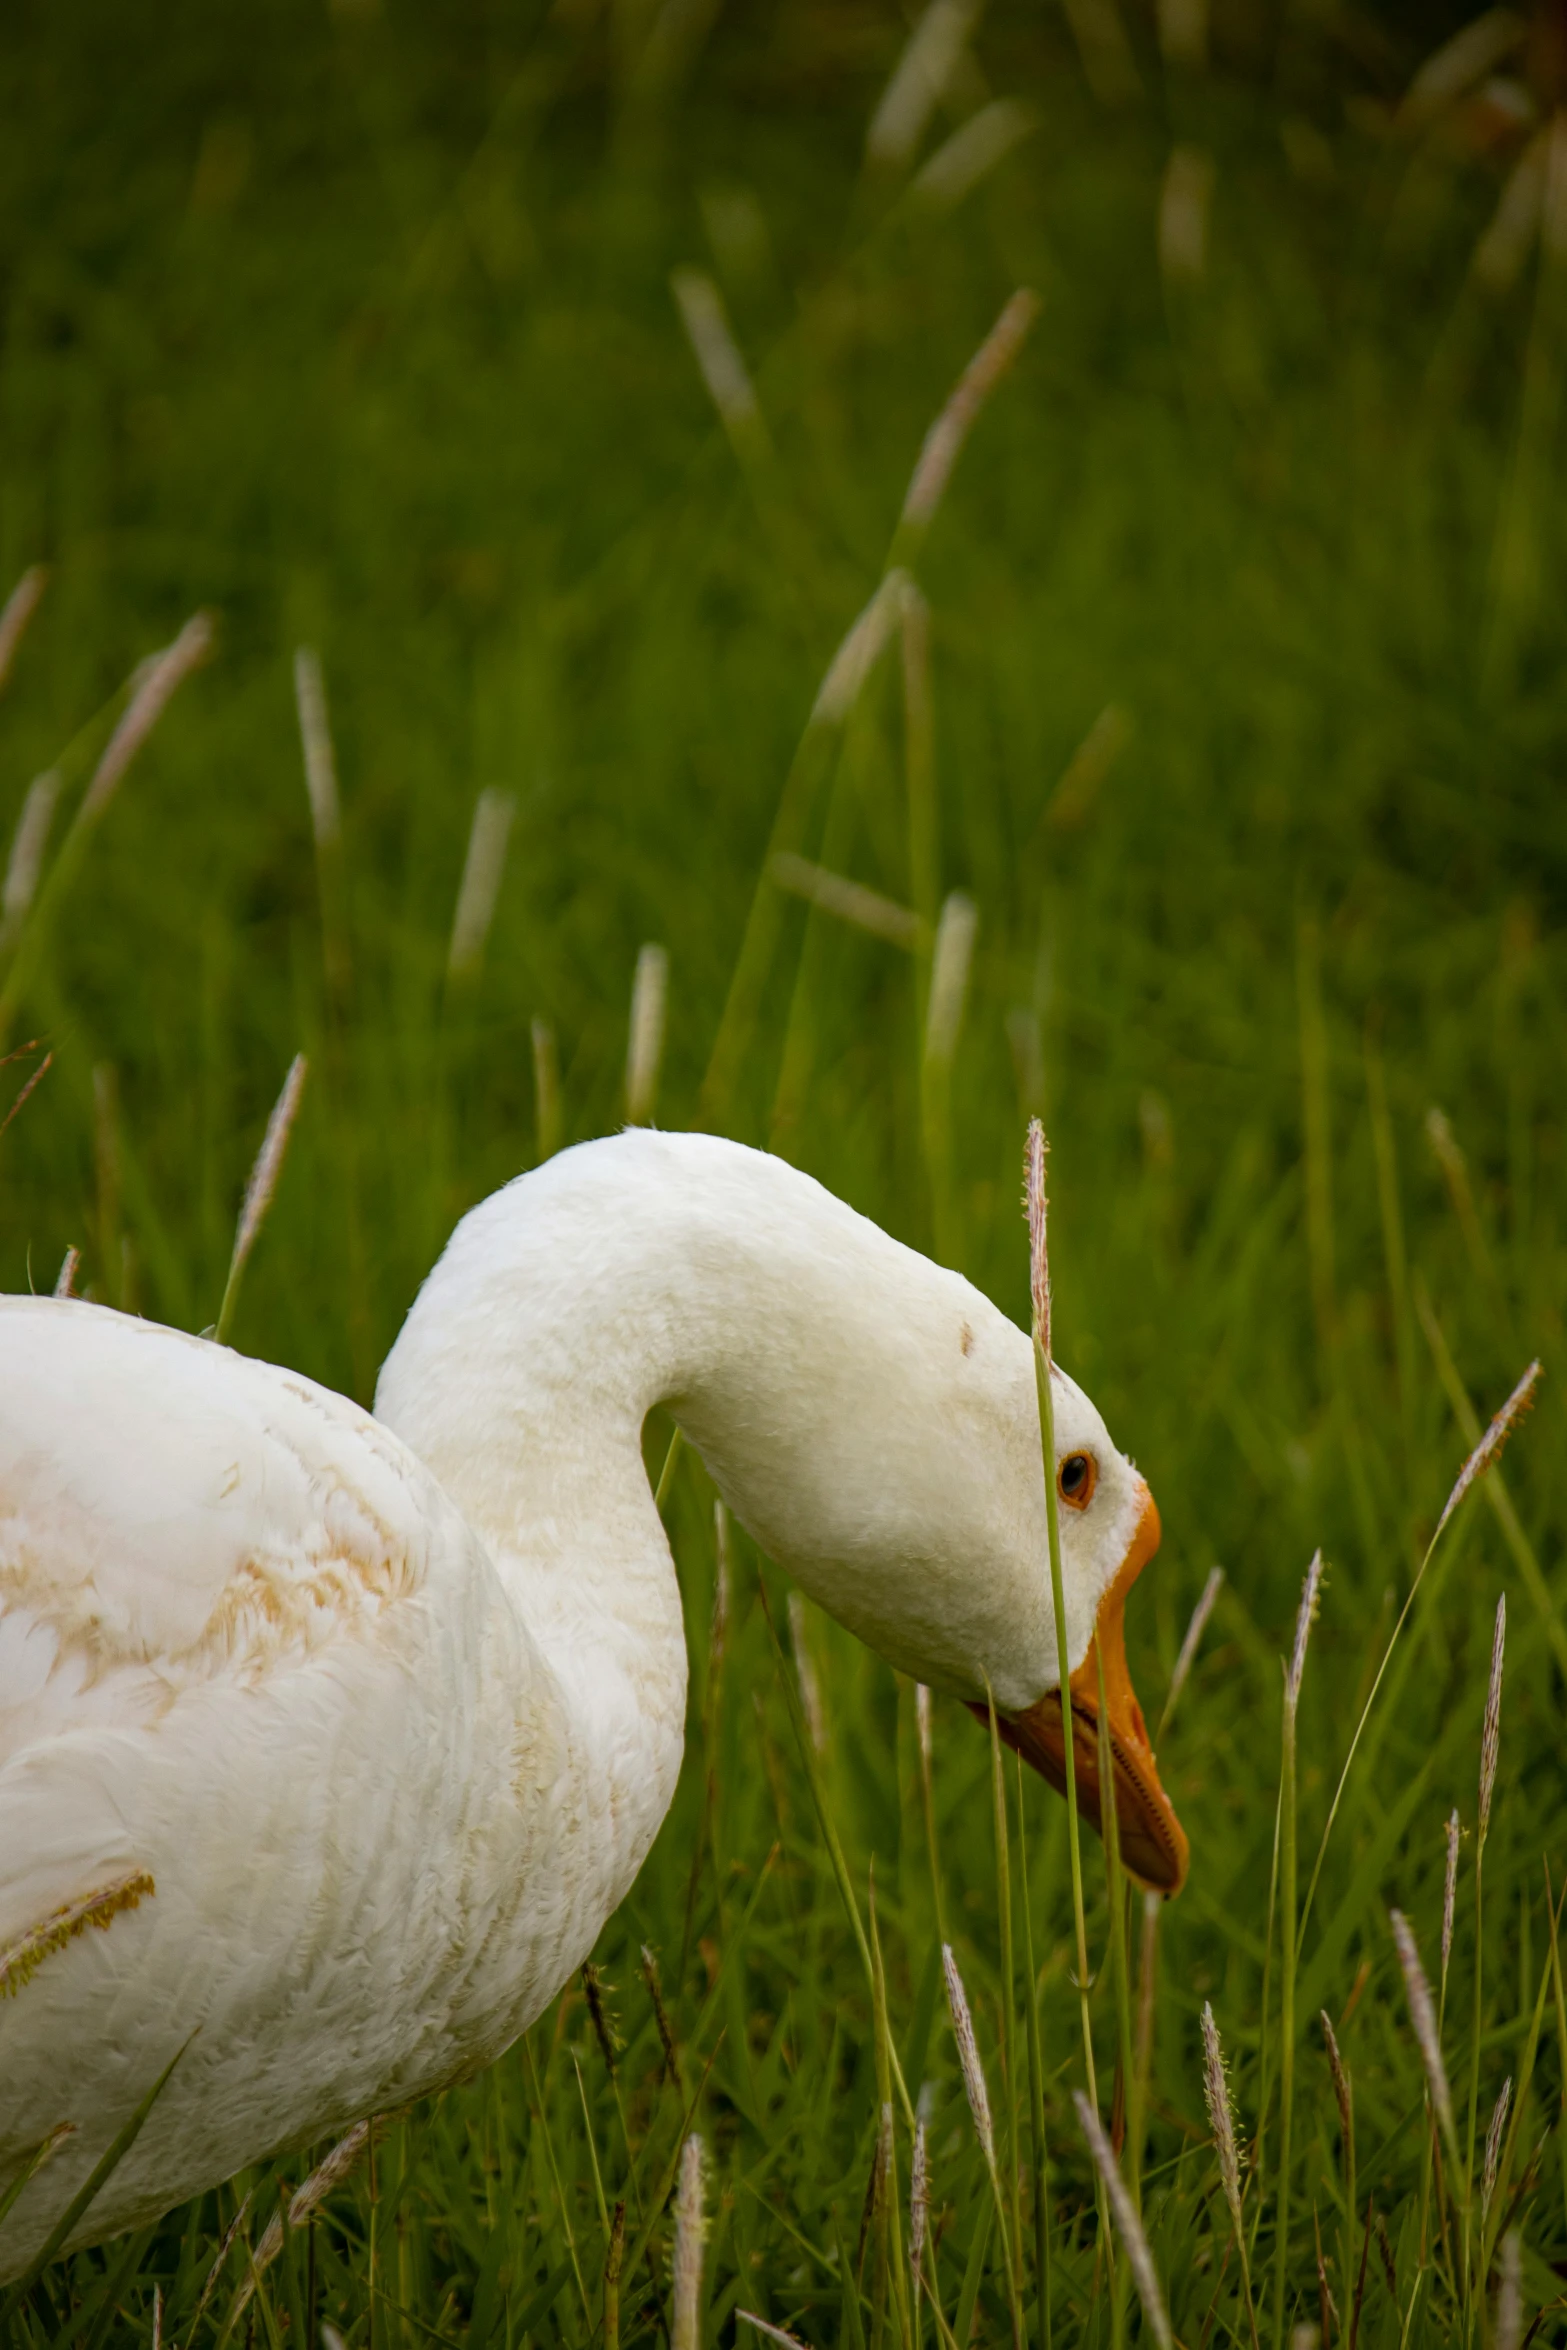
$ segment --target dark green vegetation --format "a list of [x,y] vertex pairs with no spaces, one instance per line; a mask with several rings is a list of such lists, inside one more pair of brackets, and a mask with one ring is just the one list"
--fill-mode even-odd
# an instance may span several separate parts
[[[997,5],[922,136],[916,162],[1000,97],[1031,110],[1030,133],[954,204],[863,165],[866,129],[906,30],[893,0],[40,11],[6,41],[0,563],[52,567],[2,709],[3,809],[65,757],[66,805],[80,795],[125,676],[199,605],[216,616],[213,660],[177,694],[61,895],[14,1007],[9,1040],[46,1035],[57,1057],[4,1142],[4,1281],[47,1287],[69,1242],[84,1284],[186,1328],[212,1322],[243,1176],[297,1048],[314,1068],[271,1222],[250,1268],[234,1337],[364,1396],[419,1277],[459,1212],[541,1147],[530,1023],[557,1040],[565,1139],[622,1116],[628,994],[645,939],[671,950],[660,1116],[702,1117],[704,1077],[784,782],[833,650],[880,576],[925,429],[1009,294],[1035,288],[1042,311],[979,420],[916,559],[931,613],[935,838],[894,637],[840,743],[820,739],[798,767],[794,847],[926,917],[953,888],[977,907],[976,950],[949,1080],[921,1052],[927,960],[765,888],[768,966],[713,1122],[778,1149],[1027,1313],[1017,1168],[1027,1112],[1053,1140],[1056,1341],[1156,1490],[1165,1550],[1131,1605],[1131,1664],[1152,1723],[1210,1564],[1228,1575],[1192,1681],[1160,1748],[1191,1838],[1189,1890],[1162,1919],[1142,2197],[1177,2334],[1188,2344],[1248,2339],[1200,2086],[1199,2010],[1210,1998],[1234,2069],[1253,2275],[1270,2338],[1278,2196],[1279,1928],[1264,2002],[1282,1682],[1300,1578],[1319,1543],[1330,1564],[1299,1706],[1300,1889],[1303,1897],[1354,1720],[1467,1443],[1458,1383],[1484,1419],[1536,1353],[1541,1399],[1510,1455],[1443,1536],[1350,1778],[1299,1952],[1286,2322],[1365,2344],[1463,2339],[1459,2188],[1428,2186],[1419,2057],[1387,1919],[1400,1906],[1436,1973],[1445,1820],[1472,1828],[1492,1619],[1511,1605],[1477,2012],[1473,1840],[1465,1845],[1443,2032],[1465,2150],[1475,2022],[1480,2139],[1510,2075],[1517,2128],[1493,2221],[1520,2226],[1527,2314],[1555,2301],[1567,2262],[1566,2039],[1541,1856],[1567,1861],[1561,1763],[1567,703],[1560,689],[1566,157],[1521,159],[1555,97],[1544,30],[1506,84],[1394,119],[1432,35],[1236,5],[1204,69],[1127,12],[1129,88],[1076,0],[1096,96],[1065,17]],[[621,2339],[655,2337],[683,2097],[662,2084],[640,1944],[657,1952],[694,2120],[713,2149],[705,2340],[733,2340],[737,2303],[821,2345],[896,2339],[881,2214],[865,2220],[879,2113],[872,2002],[820,1829],[760,1601],[765,1570],[739,1537],[721,1671],[710,1671],[712,1496],[688,1456],[668,1500],[693,1638],[690,1764],[664,1835],[598,1954],[620,2039],[614,2084],[577,1986],[488,2078],[383,2127],[239,2323],[257,2341],[312,2337],[311,2310],[350,2344],[585,2342],[596,2337],[606,2213],[627,2197]],[[911,1692],[819,1616],[808,1643],[826,1720],[819,1764],[863,1912],[873,1855],[892,2036],[912,2092],[931,2082],[936,2278],[948,2324],[1008,2339],[1005,2283],[941,1994]],[[1090,2174],[1069,2091],[1081,2080],[1063,1807],[1023,1790],[1052,2181],[1054,2338],[1109,2341]],[[1020,1843],[1013,1812],[1015,1982],[1004,1986],[987,1741],[966,1715],[936,1709],[933,1796],[946,1912],[1004,2137],[1027,2114]],[[21,2335],[147,2338],[155,2283],[188,2340],[197,2289],[237,2202],[212,2195],[144,2239],[77,2257],[32,2292]],[[481,970],[446,982],[449,930],[473,807],[482,788],[516,803],[504,881]],[[317,874],[293,703],[294,648],[316,646],[338,752],[341,853]],[[682,328],[670,271],[712,274],[757,387],[725,437]],[[1099,2077],[1108,2119],[1117,2050],[1103,1863],[1087,1846]],[[1357,2216],[1317,2010],[1325,2007],[1354,2076]],[[1019,2135],[1027,2320],[1036,2309],[1031,2143]],[[237,2249],[194,2338],[220,2330],[244,2273]],[[259,2184],[244,2229],[258,2244],[290,2158]],[[1521,236],[1477,249],[1510,182]]]

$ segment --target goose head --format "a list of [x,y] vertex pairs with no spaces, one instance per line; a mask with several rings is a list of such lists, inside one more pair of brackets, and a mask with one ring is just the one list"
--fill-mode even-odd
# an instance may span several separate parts
[[[1128,1666],[1124,1619],[1128,1594],[1161,1545],[1161,1523],[1154,1497],[1132,1462],[1113,1445],[1101,1415],[1081,1389],[1057,1368],[1052,1379],[1056,1489],[1062,1572],[1069,1636],[1069,1669],[1063,1689],[1059,1672],[1031,1703],[997,1712],[998,1733],[1056,1790],[1066,1793],[1066,1737],[1072,1737],[1076,1798],[1080,1810],[1103,1836],[1107,1807],[1114,1811],[1121,1864],[1146,1889],[1174,1895],[1186,1881],[1189,1842],[1164,1788]],[[1109,1732],[1110,1785],[1106,1787],[1101,1768],[1101,1709]],[[1082,1655],[1071,1665],[1073,1624],[1088,1628]],[[989,1707],[970,1700],[971,1711],[987,1722]]]

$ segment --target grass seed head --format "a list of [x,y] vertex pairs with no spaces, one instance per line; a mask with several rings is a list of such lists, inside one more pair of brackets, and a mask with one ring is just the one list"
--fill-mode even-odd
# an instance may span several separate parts
[[727,1638],[731,1596],[732,1569],[728,1511],[722,1499],[714,1499],[715,1551],[715,1576],[709,1652],[709,1677],[716,1676],[722,1664]]
[[1403,1913],[1395,1909],[1389,1913],[1404,1978],[1410,2013],[1433,2104],[1451,2150],[1456,2146],[1456,2133],[1451,2096],[1443,2062],[1429,1985],[1421,1963],[1413,1934]]
[[771,858],[768,870],[775,884],[838,919],[907,952],[914,952],[928,941],[927,928],[917,913],[876,891],[790,851],[779,851]]
[[294,670],[296,704],[313,830],[318,850],[334,849],[340,837],[341,827],[337,774],[320,657],[313,648],[301,646],[295,651]]
[[942,1945],[942,1963],[949,2008],[965,2089],[976,2131],[988,2166],[994,2170],[995,2161],[994,2134],[986,2085],[973,2024],[961,1977],[950,1945]]
[[1463,1464],[1438,1521],[1433,1540],[1439,1536],[1472,1484],[1497,1460],[1514,1428],[1531,1407],[1543,1370],[1537,1358],[1528,1367]]
[[561,1145],[562,1112],[557,1044],[553,1027],[542,1018],[534,1017],[530,1024],[535,1100],[535,1163],[541,1163],[554,1155]]
[[787,2350],[810,2350],[800,2338],[785,2328],[746,2310],[737,2308],[735,2312],[737,2319],[751,2327],[765,2339],[785,2345]]
[[1348,2149],[1352,2141],[1352,2109],[1350,2085],[1331,2020],[1325,2010],[1319,2012],[1328,2054],[1335,2095],[1339,2110],[1344,2146]]
[[925,1058],[931,1067],[949,1068],[954,1058],[963,1015],[978,916],[973,900],[961,892],[951,892],[942,904],[933,948],[925,1033]]
[[803,1597],[797,1589],[791,1589],[788,1596],[788,1619],[800,1699],[813,1749],[820,1756],[826,1751],[826,1724],[819,1686],[807,1637],[807,1627]]
[[1223,1567],[1214,1566],[1209,1573],[1192,1615],[1173,1670],[1159,1725],[1160,1737],[1167,1725],[1193,1668],[1199,1647],[1224,1580]]
[[915,1714],[918,1745],[922,1766],[927,1771],[931,1768],[933,1756],[932,1702],[930,1689],[925,1684],[915,1684]]
[[16,1996],[29,1982],[46,1959],[91,1928],[106,1932],[120,1915],[155,1895],[157,1885],[149,1871],[137,1870],[62,1905],[0,1947],[0,1999]]
[[899,537],[910,533],[922,536],[932,519],[977,415],[1015,359],[1040,312],[1039,296],[1027,288],[1015,290],[925,437],[906,495],[899,526]]
[[230,1273],[230,1280],[248,1258],[274,1195],[308,1071],[308,1060],[302,1052],[294,1057],[272,1112],[248,1182],[237,1227]]
[[[286,2209],[289,2230],[304,2228],[329,2193],[352,2171],[368,2141],[373,2122],[367,2119],[357,2123],[333,2146],[322,2162],[295,2191]],[[261,2274],[282,2253],[284,2238],[282,2211],[275,2212],[250,2256],[248,2271],[237,2292],[228,2326],[248,2305]]]
[[1140,2218],[1117,2164],[1112,2146],[1095,2111],[1082,2091],[1073,2091],[1073,2103],[1095,2164],[1100,2172],[1151,2332],[1161,2350],[1173,2350],[1172,2329],[1152,2253]]
[[1297,1616],[1293,1648],[1286,1679],[1286,1705],[1292,1717],[1297,1707],[1311,1630],[1318,1609],[1324,1568],[1320,1547],[1312,1557],[1303,1586]]
[[668,2079],[671,2084],[678,2083],[679,2073],[676,2045],[663,1996],[660,1974],[656,1958],[650,1946],[645,1943],[641,1946],[642,1970],[653,2006]]
[[1030,1245],[1030,1284],[1033,1333],[1048,1365],[1051,1359],[1051,1301],[1048,1252],[1048,1204],[1046,1180],[1047,1141],[1041,1121],[1035,1117],[1029,1124],[1025,1148],[1025,1203]]
[[62,783],[57,771],[49,770],[36,777],[30,785],[15,829],[0,899],[0,943],[9,944],[18,934],[36,893],[49,834]]
[[1516,2228],[1509,2231],[1502,2243],[1494,2336],[1495,2350],[1520,2350],[1523,2330],[1522,2275],[1522,2246],[1520,2232]]
[[1383,2213],[1379,2210],[1374,2214],[1373,2233],[1389,2294],[1396,2306],[1400,2303],[1400,2296],[1395,2257]]
[[733,333],[718,287],[707,273],[687,266],[674,269],[670,282],[691,347],[708,392],[726,429],[756,430],[760,423],[760,411],[751,378]]
[[628,1124],[650,1124],[655,1107],[664,1036],[669,957],[661,944],[647,943],[639,950],[633,984],[626,1070],[626,1111]]
[[605,2001],[605,1987],[597,1968],[591,1960],[583,1963],[581,1977],[588,2011],[607,2071],[613,2079],[616,2071],[616,2051],[615,2036]]
[[1503,2136],[1512,2094],[1512,2080],[1510,2075],[1505,2080],[1493,2111],[1485,2143],[1481,2199],[1481,2225],[1484,2229],[1495,2190]]
[[1218,2157],[1223,2190],[1237,2234],[1242,2228],[1239,2158],[1233,2116],[1220,2039],[1210,2002],[1204,2005],[1201,2021],[1203,2052],[1204,2093]]
[[1487,1837],[1499,1758],[1500,1717],[1506,1622],[1505,1592],[1498,1600],[1495,1618],[1491,1662],[1483,1729],[1478,1812],[1478,1840],[1482,1850]]
[[456,981],[471,978],[478,970],[495,911],[516,803],[510,794],[490,787],[480,793],[475,807],[453,921],[448,957],[448,978]]
[[866,136],[866,162],[886,170],[902,170],[910,162],[923,136],[933,110],[941,102],[959,62],[978,11],[971,0],[931,0],[909,36],[873,114]]
[[100,759],[78,811],[77,824],[95,822],[105,810],[134,757],[179,685],[210,653],[214,637],[213,623],[207,613],[199,612],[186,622],[175,641],[147,663],[134,685],[128,703]]
[[928,2228],[928,2205],[929,2193],[927,2124],[921,2114],[916,2121],[911,2171],[910,2228],[909,2259],[916,2297],[921,2289],[924,2251]]
[[1025,104],[1013,99],[1002,98],[991,101],[965,120],[922,165],[910,186],[916,202],[937,213],[950,212],[1019,144],[1037,128],[1037,117]]
[[704,2206],[704,2150],[702,2138],[694,2131],[686,2138],[681,2155],[676,2202],[672,2289],[671,2350],[700,2350],[700,2304],[706,2222]]
[[21,639],[47,584],[47,569],[41,565],[33,565],[24,571],[0,613],[0,686],[5,685]]
[[1446,1856],[1441,1943],[1441,1961],[1442,1981],[1445,1986],[1452,1945],[1455,1919],[1457,1876],[1461,1831],[1459,1815],[1455,1806],[1446,1827]]
[[843,638],[829,666],[811,711],[811,726],[842,726],[854,708],[865,682],[887,644],[894,628],[899,624],[908,575],[900,569],[890,570]]

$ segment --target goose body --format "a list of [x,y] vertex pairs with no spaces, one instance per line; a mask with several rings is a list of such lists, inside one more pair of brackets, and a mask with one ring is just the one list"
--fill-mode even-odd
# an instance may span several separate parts
[[[20,2272],[158,2074],[185,2050],[134,2147],[77,2227],[82,2242],[140,2223],[248,2163],[465,2076],[500,2054],[578,1966],[634,1878],[672,1797],[683,1751],[686,1670],[679,1588],[640,1456],[644,1416],[665,1403],[750,1531],[821,1603],[902,1669],[973,1702],[989,1687],[1027,1752],[1040,1719],[1061,1717],[1030,1341],[965,1281],[906,1250],[784,1162],[706,1137],[631,1133],[564,1153],[464,1218],[383,1368],[374,1416],[296,1373],[82,1301],[0,1300],[0,1990],[0,2188],[62,2122],[75,2126],[0,2229],[0,2277]],[[1084,1396],[1057,1375],[1057,1451],[1092,1455],[1093,1502],[1062,1517],[1074,1713],[1086,1655],[1147,1551],[1151,1503]],[[1132,1699],[1128,1780],[1156,1839],[1166,1835]],[[1165,1883],[1179,1882],[1185,1845],[1171,1840]]]

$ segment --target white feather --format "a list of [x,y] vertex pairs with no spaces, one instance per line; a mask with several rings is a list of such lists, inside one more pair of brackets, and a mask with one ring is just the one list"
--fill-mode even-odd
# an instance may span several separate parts
[[[0,1999],[0,2186],[62,2121],[76,2133],[22,2194],[0,2236],[0,2275],[16,2275],[170,2057],[187,2050],[134,2147],[79,2225],[78,2242],[134,2225],[251,2162],[471,2073],[507,2047],[580,1963],[641,1864],[671,1798],[682,1754],[686,1668],[678,1585],[640,1459],[642,1419],[663,1401],[702,1451],[731,1509],[822,1604],[926,1683],[1024,1705],[1056,1682],[1030,1341],[964,1281],[902,1248],[785,1163],[705,1137],[632,1133],[560,1155],[465,1218],[416,1304],[382,1375],[375,1417],[297,1374],[78,1300],[0,1300],[0,1949],[34,1952],[13,1997]],[[1141,1488],[1084,1397],[1061,1379],[1057,1434],[1100,1455],[1095,1509],[1067,1529],[1070,1644],[1077,1662],[1135,1520]],[[141,1877],[152,1889],[48,1948],[50,1920]]]

